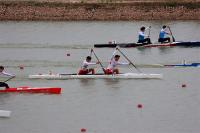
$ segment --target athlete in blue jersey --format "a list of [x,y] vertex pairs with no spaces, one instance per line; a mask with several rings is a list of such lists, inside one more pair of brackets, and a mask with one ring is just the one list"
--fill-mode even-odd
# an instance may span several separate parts
[[140,30],[138,38],[139,38],[138,41],[138,43],[144,43],[151,44],[151,39],[150,41],[149,35],[145,35],[145,30],[146,28],[145,27],[141,27]]
[[165,43],[171,42],[170,41],[170,37],[165,37],[166,34],[171,35],[171,34],[166,31],[167,29],[168,28],[164,25],[161,30],[159,36],[158,42]]

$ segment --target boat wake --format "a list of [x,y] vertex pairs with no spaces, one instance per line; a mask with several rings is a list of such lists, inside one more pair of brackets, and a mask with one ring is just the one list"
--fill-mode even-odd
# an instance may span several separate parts
[[66,44],[68,43],[64,44],[47,44],[49,43],[45,44],[40,44],[24,43],[17,44],[11,43],[13,44],[8,43],[6,44],[0,44],[0,48],[22,48],[26,49],[27,47],[27,49],[32,48],[30,49],[34,48],[38,48],[42,49],[42,48],[57,49],[64,49],[62,48],[69,49],[88,49],[92,47],[92,45],[86,44]]

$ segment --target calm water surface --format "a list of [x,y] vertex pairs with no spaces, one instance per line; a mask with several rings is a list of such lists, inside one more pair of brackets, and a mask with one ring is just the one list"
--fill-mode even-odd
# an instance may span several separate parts
[[[11,110],[12,114],[10,118],[0,118],[0,132],[7,133],[79,133],[81,128],[86,128],[88,133],[193,133],[199,133],[200,117],[199,113],[200,111],[200,68],[172,68],[150,67],[153,64],[170,64],[181,63],[184,59],[188,62],[200,62],[200,48],[162,48],[140,49],[133,48],[127,49],[121,49],[144,73],[163,73],[164,77],[163,80],[105,80],[101,79],[89,80],[57,80],[53,81],[43,80],[28,80],[28,74],[48,73],[50,70],[54,73],[75,73],[78,69],[82,61],[89,53],[94,43],[106,43],[112,40],[119,42],[136,42],[138,30],[142,25],[148,26],[152,25],[151,34],[152,41],[156,43],[160,27],[164,24],[170,25],[176,40],[183,41],[200,41],[199,37],[200,33],[200,21],[176,21],[172,22],[166,21],[150,21],[118,22],[0,22],[0,65],[5,65],[8,72],[15,73],[17,77],[8,83],[13,87],[20,86],[29,86],[33,87],[40,86],[57,86],[62,88],[62,95],[32,94],[0,94],[0,109],[5,110]],[[112,55],[113,48],[94,49],[105,66]],[[137,72],[131,67],[124,67],[120,69],[123,72]],[[137,108],[137,104],[143,104],[142,110]],[[19,69],[20,64],[24,66],[24,70]],[[182,84],[187,84],[186,88],[181,87]],[[121,61],[127,61],[122,56]],[[98,66],[97,72],[102,72]]]

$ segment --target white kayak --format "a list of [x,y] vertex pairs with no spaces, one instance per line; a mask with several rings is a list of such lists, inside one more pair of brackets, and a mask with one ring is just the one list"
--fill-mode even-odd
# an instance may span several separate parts
[[69,74],[43,74],[33,75],[29,75],[29,78],[32,79],[49,79],[56,80],[73,79],[162,79],[163,77],[163,75],[161,74],[154,74],[138,73],[126,73],[122,74],[117,74],[111,75],[97,74],[93,75],[91,74],[85,75]]
[[10,117],[11,111],[4,110],[0,110],[0,117]]

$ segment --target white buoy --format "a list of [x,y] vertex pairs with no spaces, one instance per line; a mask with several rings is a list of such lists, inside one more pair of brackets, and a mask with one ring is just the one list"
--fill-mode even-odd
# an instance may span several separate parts
[[0,117],[10,117],[11,111],[4,110],[0,110]]

